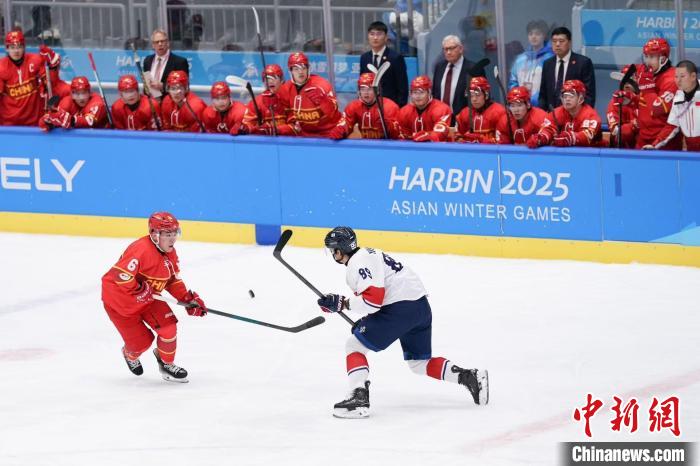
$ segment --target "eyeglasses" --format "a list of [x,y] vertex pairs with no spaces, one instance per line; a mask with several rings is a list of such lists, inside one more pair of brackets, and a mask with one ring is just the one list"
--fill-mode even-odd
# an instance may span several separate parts
[[460,47],[459,45],[456,45],[448,47],[443,47],[443,51],[447,52],[451,52]]
[[164,40],[159,40],[153,41],[151,42],[155,45],[165,44],[169,42],[167,39],[162,39]]

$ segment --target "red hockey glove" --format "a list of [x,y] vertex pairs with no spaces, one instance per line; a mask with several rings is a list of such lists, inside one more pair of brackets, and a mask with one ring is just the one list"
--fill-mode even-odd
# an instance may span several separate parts
[[272,126],[268,123],[266,122],[259,126],[258,126],[253,130],[252,134],[263,135],[272,135]]
[[343,296],[336,294],[326,294],[323,298],[319,298],[317,302],[323,312],[328,312],[330,313],[342,311],[345,308],[346,298]]
[[632,92],[628,91],[619,91],[619,90],[613,93],[613,103],[616,105],[621,105],[626,106],[631,104],[635,107],[638,102],[638,96]]
[[58,54],[49,47],[43,44],[39,48],[39,53],[47,64],[48,64],[50,68],[57,68],[60,64],[60,55]]
[[313,86],[315,87],[310,87],[305,90],[305,96],[308,97],[311,102],[315,105],[320,105],[327,97],[326,93],[323,89]]
[[480,134],[467,132],[462,135],[463,141],[465,143],[481,143],[482,141],[482,137]]
[[183,302],[189,303],[186,307],[187,313],[192,316],[203,316],[207,314],[206,306],[203,301],[196,292],[188,291],[183,300]]
[[142,281],[138,288],[136,290],[134,295],[135,299],[138,304],[147,304],[153,302],[153,291],[151,285],[146,281]]
[[431,134],[431,132],[425,131],[421,131],[414,133],[414,134],[412,138],[414,142],[438,142],[439,138],[438,137]]
[[528,138],[527,143],[528,148],[533,149],[543,146],[547,144],[547,140],[546,136],[540,133],[537,133],[532,135]]
[[71,115],[62,108],[56,108],[55,111],[45,114],[43,118],[45,123],[50,126],[53,127],[69,128],[71,125]]
[[331,139],[336,140],[344,139],[346,136],[345,128],[341,126],[337,126],[333,128],[328,132],[327,137]]
[[552,145],[559,147],[567,147],[574,146],[576,142],[576,138],[574,133],[570,131],[562,131],[559,135],[554,138]]

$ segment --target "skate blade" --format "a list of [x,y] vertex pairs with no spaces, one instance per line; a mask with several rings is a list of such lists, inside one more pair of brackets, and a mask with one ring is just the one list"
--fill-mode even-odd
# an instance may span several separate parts
[[161,373],[162,378],[167,381],[171,382],[182,383],[187,383],[190,381],[186,378],[182,378],[178,379],[171,376],[170,375]]
[[481,388],[479,392],[479,404],[484,405],[488,404],[489,400],[489,383],[488,370],[478,371],[478,381]]
[[333,416],[337,418],[350,419],[359,419],[368,418],[370,413],[368,407],[362,407],[352,410],[342,409],[334,409]]

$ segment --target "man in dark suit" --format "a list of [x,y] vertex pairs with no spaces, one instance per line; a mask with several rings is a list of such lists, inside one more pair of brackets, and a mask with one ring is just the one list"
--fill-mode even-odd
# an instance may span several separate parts
[[571,51],[571,31],[565,27],[558,27],[551,32],[551,41],[552,49],[555,55],[544,61],[539,96],[539,107],[548,111],[561,105],[560,90],[563,83],[569,80],[581,80],[585,85],[587,90],[585,100],[590,106],[594,107],[596,94],[594,68],[592,62],[589,58]]
[[361,55],[360,60],[360,74],[369,72],[368,65],[373,64],[377,69],[385,62],[389,62],[391,65],[380,81],[381,94],[386,97],[394,101],[400,107],[406,105],[408,97],[408,79],[404,57],[397,52],[387,47],[388,37],[387,32],[389,32],[385,23],[377,21],[370,24],[368,31],[368,40],[371,50]]
[[485,69],[473,70],[475,63],[465,58],[463,45],[459,37],[455,35],[448,35],[442,41],[442,46],[444,58],[437,63],[434,70],[432,94],[434,98],[441,100],[450,106],[454,115],[458,114],[467,104],[467,98],[464,94],[473,76],[485,76]]
[[186,58],[176,55],[170,52],[170,45],[167,33],[163,30],[157,29],[151,34],[151,41],[155,54],[147,56],[144,60],[143,67],[146,77],[149,81],[149,85],[151,89],[152,97],[157,98],[161,98],[166,92],[166,82],[168,74],[172,71],[177,70],[189,73],[189,65]]

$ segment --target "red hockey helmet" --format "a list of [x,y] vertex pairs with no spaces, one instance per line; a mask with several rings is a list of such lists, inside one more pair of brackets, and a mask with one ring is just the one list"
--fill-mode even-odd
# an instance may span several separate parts
[[90,84],[88,80],[85,76],[79,76],[72,79],[70,86],[72,92],[85,91],[90,92],[91,88]]
[[643,47],[643,54],[647,56],[655,55],[659,55],[668,58],[670,55],[670,46],[665,38],[652,38],[646,42],[646,43]]
[[490,93],[491,88],[489,83],[487,79],[479,76],[480,77],[473,77],[470,82],[469,89],[471,91],[479,91],[483,93]]
[[21,30],[14,30],[7,33],[5,37],[5,46],[14,45],[20,45],[25,46],[25,39],[23,34]]
[[180,226],[178,220],[171,214],[167,212],[154,212],[149,218],[148,223],[149,233],[156,231],[158,232],[163,231],[180,231]]
[[522,103],[529,104],[531,101],[531,96],[529,91],[526,87],[522,86],[516,86],[509,91],[507,97],[507,103]]
[[375,77],[375,73],[367,72],[369,73],[362,73],[359,78],[357,82],[358,88],[358,90],[363,87],[372,87]]
[[432,87],[432,82],[428,76],[422,75],[423,76],[418,76],[414,78],[411,82],[410,89],[412,91],[418,89],[423,89],[429,91]]
[[304,53],[300,52],[296,52],[289,55],[288,61],[288,68],[290,69],[296,66],[302,66],[309,67],[309,62],[308,58]]
[[118,81],[118,91],[123,92],[131,90],[138,90],[138,82],[135,76],[130,74],[128,74],[120,77]]
[[264,79],[268,76],[276,76],[283,80],[284,76],[282,68],[277,64],[271,64],[266,66],[263,72],[263,79]]
[[231,93],[230,89],[226,83],[222,81],[218,81],[220,82],[216,82],[212,85],[210,93],[212,98],[223,97],[230,97]]
[[188,87],[189,83],[188,74],[183,71],[177,70],[173,70],[175,71],[170,72],[167,78],[166,83],[167,87],[171,86],[180,85],[184,87]]
[[563,83],[561,90],[561,95],[568,93],[574,93],[579,96],[585,97],[586,93],[586,88],[584,83],[579,80],[568,80]]

